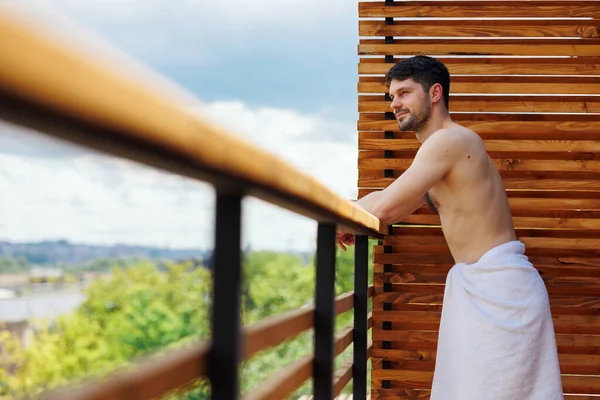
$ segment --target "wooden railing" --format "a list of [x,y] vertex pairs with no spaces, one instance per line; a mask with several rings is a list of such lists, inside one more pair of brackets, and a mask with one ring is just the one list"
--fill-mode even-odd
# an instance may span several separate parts
[[[354,400],[366,397],[368,345],[366,336],[372,320],[367,314],[367,301],[373,291],[367,287],[368,237],[383,238],[389,229],[379,220],[352,203],[341,198],[315,180],[272,155],[234,137],[223,130],[186,111],[174,95],[151,88],[150,82],[134,81],[131,74],[126,75],[109,67],[101,60],[91,58],[69,48],[47,33],[38,31],[24,22],[8,18],[9,13],[0,12],[0,118],[103,152],[211,183],[217,192],[215,246],[214,250],[212,336],[210,341],[157,358],[153,357],[139,362],[132,372],[117,372],[109,381],[92,383],[80,388],[69,388],[46,394],[47,399],[75,400],[110,399],[137,400],[155,398],[202,377],[209,377],[213,399],[234,399],[239,397],[238,370],[240,361],[311,328],[315,335],[314,352],[291,364],[247,396],[248,399],[275,399],[287,396],[312,376],[315,399],[332,399],[353,378]],[[243,329],[240,325],[241,254],[240,250],[241,200],[246,195],[252,195],[318,221],[318,232],[316,294],[314,306],[267,319]],[[339,226],[356,234],[355,291],[335,298],[335,234]],[[354,325],[334,335],[335,316],[354,307]],[[353,361],[334,373],[334,358],[352,343],[354,347]]]

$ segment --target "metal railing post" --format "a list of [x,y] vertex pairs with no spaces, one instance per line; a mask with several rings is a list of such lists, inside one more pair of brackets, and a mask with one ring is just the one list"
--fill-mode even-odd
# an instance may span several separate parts
[[368,324],[367,325],[368,304],[368,237],[364,235],[357,235],[355,239],[355,264],[354,287],[354,317],[353,358],[353,400],[365,400],[367,395],[367,336]]
[[240,327],[241,275],[242,260],[241,251],[241,208],[242,194],[235,194],[217,193],[216,206],[216,220],[215,243],[212,267],[213,285],[213,296],[211,326],[212,330],[212,344],[209,357],[209,377],[211,384],[211,398],[222,400],[237,400],[239,395],[239,366],[241,350]]
[[335,306],[336,243],[336,225],[331,223],[319,223],[318,230],[316,261],[316,286],[315,295],[314,344],[313,379],[314,400],[331,400],[333,396],[334,352]]

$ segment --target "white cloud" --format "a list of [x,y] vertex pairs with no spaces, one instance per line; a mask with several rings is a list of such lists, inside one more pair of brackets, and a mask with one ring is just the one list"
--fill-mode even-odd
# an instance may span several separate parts
[[46,158],[8,154],[0,154],[0,191],[0,236],[5,239],[19,241],[53,239],[66,239],[78,242],[148,244],[159,246],[170,244],[174,247],[208,247],[212,242],[211,220],[213,204],[213,195],[206,185],[124,161],[95,154],[89,154],[68,158]]
[[[357,175],[357,164],[356,131],[352,123],[348,121],[333,120],[317,115],[306,115],[290,110],[262,107],[254,109],[238,101],[227,102],[223,101],[198,106],[198,111],[245,139],[280,156],[304,172],[313,176],[340,195],[346,197],[355,197],[355,190]],[[338,141],[343,137],[345,141]]]
[[[208,186],[128,162],[103,156],[8,125],[0,126],[0,237],[12,240],[33,240],[59,238],[97,243],[137,243],[178,247],[212,246],[214,194]],[[241,57],[255,50],[262,34],[282,43],[302,42],[305,38],[294,34],[312,35],[345,23],[355,24],[355,18],[345,16],[356,12],[356,5],[342,0],[319,1],[309,0],[282,3],[271,0],[215,2],[186,0],[178,5],[166,1],[66,0],[32,0],[26,3],[15,0],[0,0],[0,4],[7,9],[26,6],[24,16],[51,30],[72,45],[90,53],[108,55],[108,60],[121,71],[137,78],[140,72],[151,77],[149,82],[176,90],[183,104],[191,104],[189,95],[135,62],[130,55],[164,58],[173,63],[215,62],[220,57]],[[356,182],[356,150],[354,121],[334,120],[319,114],[307,115],[283,108],[252,108],[241,102],[220,102],[200,105],[195,108],[243,137],[279,155],[345,197],[354,197]],[[253,199],[245,200],[244,239],[255,248],[312,248],[316,231],[316,223]],[[101,33],[103,37],[81,29],[80,24]],[[127,52],[122,54],[113,44]]]
[[[208,185],[129,162],[82,150],[6,124],[0,127],[0,238],[18,241],[62,238],[78,242],[147,244],[161,246],[206,248],[212,246],[214,223],[214,193]],[[290,110],[267,108],[253,109],[240,102],[218,102],[198,106],[195,110],[225,126],[238,135],[277,154],[346,198],[355,197],[357,152],[354,139],[344,142],[334,141],[330,137],[354,137],[355,131],[350,122],[329,120],[317,115],[304,115]],[[269,248],[283,250],[313,249],[317,223],[254,199],[247,199],[244,204],[244,242],[257,249]],[[12,148],[4,147],[2,143],[12,143]],[[49,157],[48,143],[53,156]]]

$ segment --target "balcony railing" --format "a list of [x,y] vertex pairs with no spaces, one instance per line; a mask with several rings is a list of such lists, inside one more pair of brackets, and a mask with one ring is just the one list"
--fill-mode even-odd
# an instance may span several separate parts
[[[234,399],[239,397],[238,369],[241,362],[262,350],[278,344],[314,327],[314,352],[292,363],[248,395],[247,399],[278,399],[287,396],[312,377],[315,399],[332,399],[353,379],[353,399],[366,399],[368,346],[367,332],[371,325],[371,317],[367,315],[367,302],[373,291],[368,286],[368,237],[383,238],[388,232],[387,226],[352,203],[341,198],[312,178],[290,166],[275,156],[250,145],[185,110],[176,96],[151,88],[150,82],[134,81],[131,77],[108,66],[101,60],[86,56],[24,22],[9,18],[7,13],[0,13],[0,118],[71,142],[178,174],[211,183],[217,191],[213,283],[212,340],[158,358],[154,357],[139,361],[133,371],[116,373],[107,381],[92,383],[80,388],[64,388],[48,394],[43,398],[66,400],[118,399],[137,400],[155,398],[203,377],[210,379],[212,397],[218,399]],[[316,296],[314,306],[265,319],[253,326],[240,327],[241,272],[241,201],[248,194],[318,221]],[[355,259],[355,291],[335,298],[335,234],[339,226],[356,234]],[[334,334],[335,316],[354,308],[354,325]],[[353,360],[334,372],[334,358],[346,348],[353,343]]]

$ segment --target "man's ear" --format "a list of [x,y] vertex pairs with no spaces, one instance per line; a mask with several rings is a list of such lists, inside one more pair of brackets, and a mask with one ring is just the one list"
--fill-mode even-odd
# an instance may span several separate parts
[[443,89],[441,85],[442,84],[436,83],[430,88],[429,92],[431,100],[435,103],[436,102],[443,100]]

